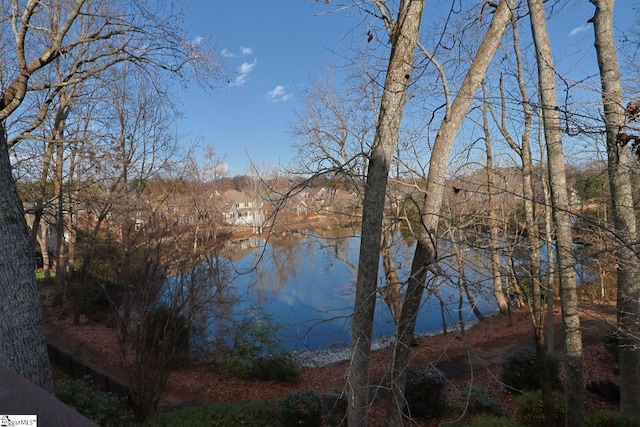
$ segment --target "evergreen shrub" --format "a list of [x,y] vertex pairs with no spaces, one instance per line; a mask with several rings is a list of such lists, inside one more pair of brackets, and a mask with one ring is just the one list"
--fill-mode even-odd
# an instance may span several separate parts
[[434,367],[415,365],[407,367],[407,376],[405,394],[405,398],[407,402],[409,415],[412,417],[434,418],[442,414],[446,408],[447,404],[447,397],[445,389],[445,378],[441,372]]
[[640,417],[621,413],[617,411],[609,410],[604,410],[600,411],[594,412],[585,416],[585,427],[606,427],[610,426],[625,427],[640,427]]
[[[527,392],[518,397],[515,401],[516,413],[516,418],[522,427],[537,427],[545,425],[545,420],[543,403],[541,390],[531,392]],[[556,391],[552,393],[555,411],[555,418],[556,426],[561,427],[565,426],[565,399],[563,393]]]
[[280,405],[265,401],[249,401],[241,404],[230,404],[218,402],[207,402],[194,406],[163,413],[158,413],[145,423],[145,427],[172,427],[176,426],[205,427],[215,426],[220,427],[235,427],[240,426],[263,427],[281,427],[280,414]]
[[461,396],[468,404],[468,410],[470,414],[481,413],[486,413],[498,416],[504,415],[498,398],[483,387],[475,386],[469,386],[462,391]]
[[118,396],[112,393],[101,391],[98,386],[94,383],[90,376],[86,376],[78,380],[68,379],[64,379],[55,383],[54,388],[55,394],[58,399],[74,409],[78,412],[102,427],[117,427],[136,426],[137,424],[133,413]]
[[282,421],[285,426],[312,427],[320,427],[322,422],[322,400],[319,394],[312,390],[308,389],[303,389],[292,392],[284,398],[281,404],[282,408]]
[[485,415],[474,420],[470,427],[521,427],[516,421],[512,419],[507,417],[490,415]]
[[[516,390],[523,391],[531,391],[541,389],[541,370],[538,366],[536,358],[536,350],[532,347],[525,347],[512,351],[506,358],[503,363],[503,367],[502,380],[505,385]],[[559,366],[557,358],[552,355],[547,355],[547,364],[553,389],[560,389]]]
[[272,355],[254,358],[250,371],[252,377],[258,380],[295,383],[299,380],[302,373],[302,367],[291,353],[287,352],[283,352]]

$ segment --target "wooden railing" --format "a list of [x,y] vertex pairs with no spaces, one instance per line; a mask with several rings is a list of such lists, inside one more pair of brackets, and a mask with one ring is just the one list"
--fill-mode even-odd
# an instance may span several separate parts
[[44,390],[34,385],[12,370],[0,363],[0,417],[7,415],[10,421],[12,415],[37,415],[37,426],[52,427],[97,427],[94,423],[60,401]]
[[78,360],[57,347],[51,343],[48,343],[47,346],[50,363],[58,368],[63,372],[73,379],[78,379],[86,376],[90,376],[95,384],[103,391],[116,394],[126,402],[128,401],[129,393],[128,387]]

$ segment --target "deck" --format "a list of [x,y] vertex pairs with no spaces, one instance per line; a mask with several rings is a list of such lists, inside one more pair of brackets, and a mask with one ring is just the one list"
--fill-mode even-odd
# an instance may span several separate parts
[[96,427],[97,425],[66,405],[44,390],[34,385],[4,365],[0,363],[0,417],[4,415],[18,415],[37,415],[37,426],[42,427]]

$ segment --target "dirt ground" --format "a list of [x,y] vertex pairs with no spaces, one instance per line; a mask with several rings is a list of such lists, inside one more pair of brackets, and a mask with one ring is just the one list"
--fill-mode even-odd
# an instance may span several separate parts
[[[501,360],[511,349],[533,343],[533,331],[530,314],[524,309],[518,309],[511,314],[511,318],[496,316],[489,317],[462,333],[458,332],[420,338],[417,346],[413,348],[412,364],[447,364],[453,374],[447,376],[449,401],[462,401],[461,391],[469,385],[480,386],[496,394],[506,415],[514,413],[513,402],[517,395],[505,389],[501,383]],[[166,409],[195,403],[204,400],[238,403],[253,399],[279,400],[294,390],[310,388],[320,393],[339,392],[346,390],[347,361],[319,368],[305,369],[301,380],[294,384],[242,380],[226,378],[207,365],[187,365],[171,373],[167,390],[161,404]],[[116,380],[126,381],[118,356],[118,345],[114,329],[82,319],[81,326],[71,326],[71,316],[61,310],[53,310],[45,294],[45,326],[48,337],[62,343],[88,364],[100,367]],[[603,333],[611,319],[615,319],[611,304],[591,304],[584,305],[581,315],[583,323],[584,371],[585,385],[593,380],[613,378],[617,376],[617,367],[612,355],[603,347]],[[392,357],[392,349],[388,348],[372,353],[370,380],[375,383],[383,381]],[[594,393],[585,391],[585,406],[588,411],[617,408],[617,404],[609,402]],[[376,400],[371,405],[369,426],[383,426],[386,401]],[[463,415],[459,410],[451,409],[441,419],[411,423],[410,425],[438,425],[458,419]],[[561,360],[563,356],[561,317],[558,311],[555,316],[556,336],[556,354]],[[473,361],[470,366],[464,360]]]

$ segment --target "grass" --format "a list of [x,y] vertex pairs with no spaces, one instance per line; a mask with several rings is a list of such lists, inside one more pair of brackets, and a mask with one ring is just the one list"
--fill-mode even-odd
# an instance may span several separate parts
[[145,427],[158,427],[184,425],[195,427],[205,426],[234,427],[243,425],[257,427],[276,427],[281,426],[281,405],[273,402],[263,401],[250,401],[239,405],[216,402],[206,402],[199,405],[164,413],[157,414],[145,423]]
[[[37,281],[41,281],[45,280],[45,274],[44,270],[39,270],[35,272],[36,279]],[[50,270],[50,278],[53,279],[56,277],[56,274],[54,270]]]

